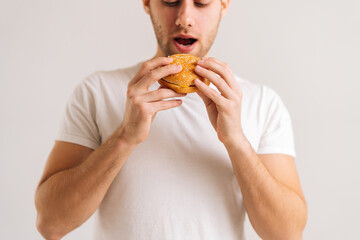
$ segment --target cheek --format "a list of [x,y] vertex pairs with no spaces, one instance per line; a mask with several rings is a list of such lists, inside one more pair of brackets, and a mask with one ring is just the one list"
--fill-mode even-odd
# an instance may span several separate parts
[[162,30],[169,24],[167,23],[169,20],[169,15],[164,13],[161,9],[156,8],[152,8],[152,11],[150,12],[151,16],[151,18],[158,28],[161,28]]
[[157,20],[158,24],[162,26],[163,31],[169,31],[169,29],[173,26],[175,26],[175,21],[174,14],[168,11],[164,11],[162,12],[157,12],[156,16],[155,17]]
[[217,24],[221,15],[221,12],[218,10],[214,11],[212,11],[210,15],[209,13],[209,17],[208,21],[211,22],[211,25],[212,27],[216,27]]
[[212,12],[211,14],[205,15],[200,15],[197,22],[200,23],[198,26],[201,33],[206,35],[213,31],[213,29],[217,27],[219,19],[219,13],[217,12]]

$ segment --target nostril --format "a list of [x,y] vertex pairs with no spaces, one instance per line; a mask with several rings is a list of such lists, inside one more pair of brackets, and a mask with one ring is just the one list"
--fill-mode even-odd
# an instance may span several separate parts
[[193,20],[188,16],[178,16],[175,22],[176,26],[181,26],[185,28],[190,27],[194,26],[193,25]]

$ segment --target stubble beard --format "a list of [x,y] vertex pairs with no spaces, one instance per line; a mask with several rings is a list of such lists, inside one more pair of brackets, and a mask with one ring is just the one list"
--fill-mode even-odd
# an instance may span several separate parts
[[[176,34],[181,32],[186,34],[190,31],[188,29],[184,29],[180,27],[177,30],[177,32],[171,34],[170,33],[168,37],[164,37],[164,33],[162,27],[155,19],[150,10],[150,16],[154,30],[157,40],[158,45],[165,56],[169,56],[178,53],[178,51],[172,42],[172,38],[171,37]],[[207,38],[206,38],[201,42],[200,47],[197,51],[198,52],[191,53],[194,55],[200,58],[205,56],[209,51],[216,37],[220,22],[221,18],[219,13],[219,15],[218,20],[216,25],[210,32],[210,33]],[[199,40],[198,45],[200,42]]]

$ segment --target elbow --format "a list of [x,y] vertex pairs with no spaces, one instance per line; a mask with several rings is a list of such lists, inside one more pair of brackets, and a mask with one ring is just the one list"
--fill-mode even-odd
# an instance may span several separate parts
[[303,231],[305,227],[306,223],[306,218],[305,216],[304,221],[301,221],[297,224],[282,224],[280,228],[278,226],[277,231],[273,232],[272,233],[262,237],[264,240],[267,239],[287,240],[302,240],[303,238]]
[[284,229],[280,232],[282,233],[277,234],[277,236],[270,239],[287,240],[302,240],[303,238],[303,232],[305,225],[300,225],[302,226],[297,226],[295,227],[293,226],[286,229],[287,228],[282,228]]
[[281,239],[286,240],[300,240],[304,239],[302,237],[302,233],[298,233],[294,234],[283,235],[280,237],[275,239],[283,240]]
[[36,222],[36,227],[39,233],[47,240],[59,240],[66,234],[61,234],[58,227],[51,224],[50,221],[47,221],[45,220],[38,214]]
[[267,240],[274,240],[272,239],[281,240],[302,240],[302,231],[296,231],[289,232],[291,231],[287,231],[284,229],[280,232],[263,235],[259,235],[262,239]]
[[288,240],[302,240],[303,238],[303,232],[305,225],[301,224],[302,225],[295,227],[289,229],[293,229],[289,231],[285,231],[285,229],[277,238],[273,238],[276,239],[283,240],[281,239]]
[[300,214],[296,217],[297,221],[286,221],[288,222],[288,226],[284,224],[283,228],[284,230],[287,229],[287,231],[283,231],[281,237],[275,239],[294,240],[302,240],[303,238],[303,232],[306,226],[308,216],[307,207],[305,203],[305,207],[304,210],[300,212]]
[[281,238],[283,239],[286,240],[284,239],[289,240],[302,240],[303,239],[302,234],[302,233],[298,234],[290,235],[289,236],[285,238]]
[[[44,208],[44,201],[40,196],[39,190],[38,188],[35,194],[35,207],[37,211],[36,226],[37,229],[40,234],[47,240],[59,240],[65,236],[67,234],[62,232],[61,230],[61,226],[58,225],[50,216],[55,214],[50,214],[48,210],[49,209]],[[45,213],[49,213],[49,214],[45,214]]]

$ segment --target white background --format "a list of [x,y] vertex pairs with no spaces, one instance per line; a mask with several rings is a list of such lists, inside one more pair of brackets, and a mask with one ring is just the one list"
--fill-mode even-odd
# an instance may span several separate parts
[[[221,24],[217,39],[210,54],[228,63],[236,74],[255,82],[266,84],[279,93],[288,109],[293,121],[297,154],[297,165],[309,208],[309,218],[303,239],[360,239],[359,147],[360,125],[360,0],[300,0],[246,1],[232,0],[229,14]],[[83,78],[97,70],[108,70],[128,66],[152,57],[155,53],[156,43],[149,17],[143,12],[141,0],[64,0],[60,1],[48,0],[29,1],[11,0],[0,0],[0,195],[0,239],[42,239],[35,227],[36,212],[33,201],[34,192],[53,142],[66,101],[74,88]],[[63,239],[91,239],[92,218],[81,227]],[[258,239],[247,224],[248,239]]]

